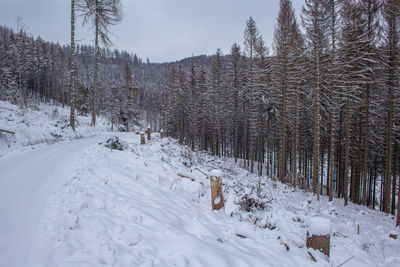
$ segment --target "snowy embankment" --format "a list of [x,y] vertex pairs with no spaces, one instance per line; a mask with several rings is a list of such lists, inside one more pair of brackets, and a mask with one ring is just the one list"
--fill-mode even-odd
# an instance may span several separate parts
[[23,150],[27,147],[44,144],[51,144],[66,140],[92,137],[106,131],[107,125],[107,121],[100,116],[96,127],[90,127],[91,118],[87,116],[76,116],[76,131],[74,132],[69,125],[69,106],[64,107],[52,105],[40,104],[29,102],[29,107],[22,111],[18,106],[0,100],[0,128],[14,132],[16,134],[12,136],[9,134],[3,133],[0,137],[0,157],[12,151]]
[[[400,240],[389,239],[389,233],[395,230],[393,217],[354,204],[344,208],[342,200],[336,200],[330,204],[325,197],[319,202],[311,195],[264,178],[259,182],[257,177],[231,163],[203,154],[192,152],[170,139],[159,139],[155,133],[153,140],[144,145],[139,145],[139,136],[131,134],[118,134],[128,144],[125,151],[112,150],[101,145],[93,145],[86,150],[66,176],[62,189],[53,195],[51,219],[47,229],[53,236],[48,246],[50,250],[47,266],[267,266],[337,266],[345,262],[342,266],[400,266]],[[316,214],[330,219],[332,223],[330,263],[322,254],[313,252],[317,262],[312,261],[305,246],[306,233],[309,219]],[[223,170],[223,189],[226,206],[224,211],[211,212],[209,174],[213,169]],[[357,224],[361,226],[357,236]]]

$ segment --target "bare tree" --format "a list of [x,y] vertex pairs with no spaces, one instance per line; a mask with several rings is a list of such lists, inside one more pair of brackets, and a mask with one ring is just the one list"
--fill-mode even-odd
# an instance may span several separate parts
[[92,101],[92,126],[96,125],[96,121],[98,84],[98,77],[100,50],[99,42],[107,47],[112,45],[110,37],[109,26],[117,24],[121,20],[121,16],[122,8],[119,0],[84,0],[84,2],[78,6],[84,17],[84,24],[91,20],[93,25],[95,29],[95,52],[94,69],[93,78]]

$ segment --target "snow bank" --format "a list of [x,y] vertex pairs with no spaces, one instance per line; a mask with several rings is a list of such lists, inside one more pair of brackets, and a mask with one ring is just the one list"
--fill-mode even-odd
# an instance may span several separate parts
[[310,235],[329,235],[331,232],[331,220],[328,219],[324,217],[318,216],[314,216],[309,219],[309,224],[308,231]]
[[[85,138],[95,136],[105,132],[109,129],[109,124],[108,120],[98,116],[96,127],[91,127],[91,117],[76,115],[76,126],[75,133],[69,125],[69,113],[70,111],[68,106],[63,107],[59,106],[40,103],[40,104],[30,102],[28,108],[22,110],[16,105],[4,101],[0,101],[0,128],[8,129],[16,133],[12,136],[3,134],[0,138],[0,157],[14,150],[20,150],[24,147],[42,144],[51,144],[66,140]],[[10,148],[7,147],[10,143]]]

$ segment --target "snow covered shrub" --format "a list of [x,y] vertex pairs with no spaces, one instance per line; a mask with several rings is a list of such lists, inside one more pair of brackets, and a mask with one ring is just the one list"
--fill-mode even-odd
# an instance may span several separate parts
[[264,201],[259,198],[258,199],[247,195],[244,195],[239,203],[242,210],[244,210],[248,212],[258,210],[263,210],[265,209],[265,205]]
[[121,150],[121,151],[126,149],[127,147],[127,145],[116,136],[114,136],[107,140],[104,145],[105,146],[109,148],[117,150]]

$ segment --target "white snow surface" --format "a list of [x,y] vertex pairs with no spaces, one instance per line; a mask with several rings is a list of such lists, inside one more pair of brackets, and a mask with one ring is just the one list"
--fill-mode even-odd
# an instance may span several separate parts
[[309,224],[308,231],[310,235],[329,235],[331,232],[331,223],[330,219],[320,216],[314,216],[309,219]]
[[209,174],[211,176],[218,177],[222,177],[223,175],[223,171],[215,169],[213,170],[211,170]]
[[[158,134],[153,132],[152,140],[140,146],[140,136],[132,133],[118,133],[118,137],[128,145],[125,151],[112,150],[101,144],[114,134],[104,134],[101,128],[93,131],[97,137],[62,141],[52,145],[24,146],[17,142],[4,149],[10,152],[0,158],[0,266],[14,267],[37,266],[210,266],[339,266],[400,266],[400,241],[389,237],[390,233],[400,233],[394,226],[394,217],[365,207],[351,204],[345,207],[341,198],[329,203],[324,195],[319,202],[313,195],[269,179],[251,174],[228,159],[216,158],[205,153],[193,152],[169,138],[159,139]],[[310,217],[321,216],[331,220],[331,259],[327,258],[319,252],[311,251],[317,262],[312,260],[305,245],[306,234]],[[221,170],[223,174],[222,188],[225,201],[225,211],[211,211],[209,172],[215,169]],[[39,124],[31,114],[25,114],[34,120],[30,125]],[[55,122],[50,118],[42,125],[50,125]],[[38,126],[34,132],[46,132]],[[35,136],[27,128],[27,136]],[[360,225],[360,235],[357,235],[357,225]],[[181,177],[176,174],[184,174],[190,178]]]
[[47,237],[51,237],[52,232],[48,232],[47,224],[52,218],[46,217],[50,198],[61,186],[69,169],[73,168],[76,157],[85,147],[104,139],[100,137],[83,140],[79,140],[74,142],[68,141],[62,144],[48,146],[23,153],[19,153],[0,160],[0,201],[1,205],[0,212],[0,266],[41,266],[48,256],[45,244]]

